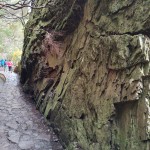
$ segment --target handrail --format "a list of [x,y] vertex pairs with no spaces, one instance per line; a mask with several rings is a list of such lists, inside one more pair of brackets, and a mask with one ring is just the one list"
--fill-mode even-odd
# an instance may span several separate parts
[[6,78],[4,74],[0,73],[0,78],[5,82],[6,82]]

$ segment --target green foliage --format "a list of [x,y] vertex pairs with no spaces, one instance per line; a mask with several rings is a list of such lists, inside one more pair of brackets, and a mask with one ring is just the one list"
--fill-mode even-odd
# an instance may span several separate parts
[[[0,32],[0,53],[5,53],[7,57],[7,59],[13,59],[15,64],[16,63],[19,61],[20,61],[20,57],[22,48],[23,40],[23,28],[20,22],[18,21],[10,21],[9,19],[9,23],[7,19],[1,19],[0,22],[0,27],[1,25]],[[15,55],[14,56],[15,50],[18,55]],[[0,60],[2,56],[0,54]],[[16,57],[16,58],[13,57],[17,56]]]
[[7,55],[7,59],[12,60],[14,65],[18,65],[18,63],[21,59],[22,51],[18,49],[16,49]]
[[[25,8],[15,10],[13,9],[14,7],[7,7],[8,5],[11,6],[13,6],[10,4],[16,4],[19,0],[1,0],[0,3],[1,4],[5,4],[6,1],[7,5],[6,8],[5,6],[0,9],[0,59],[4,58],[13,60],[16,65],[19,60],[20,62],[21,57],[23,41],[23,27],[28,18],[28,9],[27,7],[23,7]],[[17,5],[17,7],[21,6],[19,3],[15,5],[15,9]],[[21,3],[22,1],[20,0]]]

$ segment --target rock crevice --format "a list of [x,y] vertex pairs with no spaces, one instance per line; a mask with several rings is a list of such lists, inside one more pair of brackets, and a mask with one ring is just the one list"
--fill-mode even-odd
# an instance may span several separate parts
[[[55,0],[50,3],[48,8],[40,10],[32,10],[29,21],[26,26],[24,45],[22,60],[22,69],[21,80],[25,88],[34,95],[37,107],[51,123],[51,125],[62,140],[65,148],[74,149],[79,148],[87,150],[141,150],[148,150],[150,147],[150,127],[149,120],[150,114],[149,110],[150,94],[149,84],[150,68],[150,16],[149,12],[150,0],[144,1],[141,0],[123,1],[96,0],[92,1],[88,0],[84,1],[72,0],[71,1],[65,0]],[[46,3],[47,1],[38,0],[36,3],[39,5]]]

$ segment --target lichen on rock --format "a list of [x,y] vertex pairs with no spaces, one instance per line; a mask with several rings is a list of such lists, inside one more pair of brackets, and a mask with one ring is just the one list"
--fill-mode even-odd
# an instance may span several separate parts
[[[29,21],[26,26],[22,60],[22,65],[21,82],[26,85],[30,85],[32,88],[37,107],[45,116],[50,122],[55,131],[61,139],[64,146],[69,149],[100,150],[150,150],[150,110],[149,106],[150,102],[150,38],[150,16],[149,12],[150,6],[150,0],[142,1],[143,0],[120,1],[82,0],[84,1],[76,0],[54,0],[49,3],[47,8],[32,10]],[[38,0],[35,4],[40,5],[46,3],[47,1]]]

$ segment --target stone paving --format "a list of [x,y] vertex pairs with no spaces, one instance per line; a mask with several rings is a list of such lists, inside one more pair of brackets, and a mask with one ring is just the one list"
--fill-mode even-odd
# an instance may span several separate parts
[[6,73],[2,72],[0,73],[4,73],[7,79],[6,82],[3,86],[0,86],[0,150],[63,150],[62,146],[60,145],[58,140],[56,136],[53,132],[47,125],[45,122],[43,117],[35,107],[34,103],[29,96],[24,94],[19,84],[19,80],[17,75],[13,73]]

